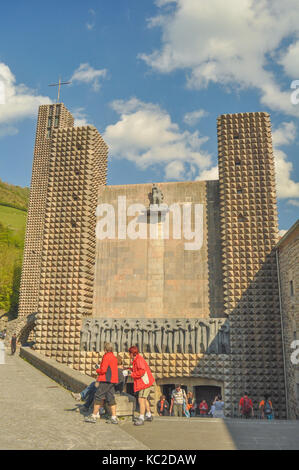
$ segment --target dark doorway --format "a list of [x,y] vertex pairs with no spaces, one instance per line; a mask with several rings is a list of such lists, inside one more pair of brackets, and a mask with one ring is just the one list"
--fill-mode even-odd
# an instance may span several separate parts
[[[167,402],[168,400],[169,406],[171,403],[171,394],[174,389],[176,384],[165,384],[161,386],[162,394],[165,395]],[[180,387],[185,390],[186,394],[187,392],[187,386],[183,385]]]
[[195,392],[196,402],[198,406],[204,398],[209,406],[209,410],[216,396],[221,394],[221,387],[213,386],[195,386],[194,388]]

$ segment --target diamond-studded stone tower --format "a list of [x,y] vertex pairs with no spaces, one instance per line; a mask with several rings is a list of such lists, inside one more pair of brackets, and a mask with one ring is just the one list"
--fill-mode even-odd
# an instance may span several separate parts
[[49,159],[52,140],[51,135],[54,129],[68,127],[72,127],[74,123],[73,117],[63,104],[55,105],[43,105],[39,107],[32,173],[30,196],[27,219],[26,233],[24,250],[20,294],[18,317],[24,319],[29,315],[37,312],[41,261],[43,242],[43,234],[46,210],[46,202],[48,186],[49,172]]
[[38,119],[29,213],[21,288],[20,317],[36,312],[35,341],[35,349],[61,362],[67,363],[78,368],[80,335],[82,317],[92,313],[95,250],[95,213],[99,187],[106,184],[108,147],[94,126],[73,127],[73,118],[63,104],[40,106]]
[[231,394],[228,400],[235,404],[246,390],[256,403],[266,393],[271,394],[277,417],[285,417],[285,401],[284,368],[282,348],[277,268],[274,248],[278,240],[278,229],[274,162],[273,157],[270,117],[266,112],[221,115],[218,119],[219,173],[221,231],[223,266],[224,313],[229,316],[231,328],[231,368],[228,386]]

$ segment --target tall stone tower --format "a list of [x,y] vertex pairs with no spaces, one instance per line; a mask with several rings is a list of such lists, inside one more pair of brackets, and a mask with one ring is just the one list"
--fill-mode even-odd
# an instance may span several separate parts
[[20,292],[18,318],[25,320],[28,315],[36,313],[38,308],[38,298],[43,240],[43,235],[46,207],[46,202],[49,173],[49,163],[53,129],[55,129],[73,126],[74,120],[71,114],[62,103],[52,105],[43,105],[39,107],[32,173],[30,196],[28,211],[25,241]]
[[277,269],[274,248],[278,238],[278,230],[275,180],[270,118],[266,112],[221,115],[218,119],[219,173],[221,232],[223,261],[224,309],[230,320],[231,328],[231,372],[228,387],[230,391],[229,401],[236,404],[246,390],[256,403],[266,393],[270,392],[277,417],[285,417],[285,398],[284,367],[282,346]]
[[63,104],[40,106],[38,122],[30,201],[21,289],[20,317],[36,312],[35,341],[35,349],[61,362],[65,362],[72,366],[79,363],[79,350],[81,323],[82,317],[92,313],[95,251],[95,213],[99,188],[106,184],[107,162],[108,148],[95,126],[73,127],[73,118]]

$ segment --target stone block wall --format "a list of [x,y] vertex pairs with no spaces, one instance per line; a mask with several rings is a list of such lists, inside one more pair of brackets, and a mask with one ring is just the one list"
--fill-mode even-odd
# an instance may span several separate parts
[[[108,186],[99,193],[98,205],[109,204],[114,208],[116,222],[114,238],[97,240],[95,299],[94,300],[93,316],[101,318],[179,318],[198,318],[223,317],[223,301],[219,209],[219,190],[217,181],[199,182],[158,183],[158,186],[164,196],[163,202],[169,207],[173,204],[178,204],[181,216],[181,239],[173,237],[173,214],[169,213],[169,239],[163,239],[163,233],[159,233],[159,239],[150,238],[150,229],[156,225],[160,231],[166,230],[162,223],[152,224],[145,214],[138,216],[138,224],[147,231],[147,239],[131,239],[127,236],[121,240],[118,236],[118,198],[126,197],[126,209],[133,204],[142,204],[145,208],[149,208],[152,184]],[[194,206],[201,203],[203,207],[203,225],[200,229],[203,234],[203,244],[199,250],[185,250],[185,243],[189,241],[183,235],[183,208],[185,204],[191,204],[192,222],[192,230],[194,230]],[[132,220],[133,216],[127,216],[128,227]]]
[[[295,363],[299,356],[295,351],[299,349],[299,277],[299,221],[297,221],[280,241],[277,247],[277,252],[279,261],[280,279],[284,340],[285,359],[287,384],[287,393],[288,413],[290,419],[299,419],[299,365]],[[297,340],[298,346],[291,347],[292,343]]]

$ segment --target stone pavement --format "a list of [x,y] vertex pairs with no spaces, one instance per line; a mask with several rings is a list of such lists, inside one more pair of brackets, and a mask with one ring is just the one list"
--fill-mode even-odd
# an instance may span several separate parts
[[144,426],[136,428],[128,423],[123,424],[121,428],[145,444],[152,450],[299,450],[299,421],[271,421],[232,419],[190,418],[159,417],[154,419],[153,423],[147,423]]
[[169,417],[155,418],[153,422],[140,427],[134,426],[132,422],[122,422],[119,426],[108,425],[104,421],[93,424],[84,423],[83,416],[75,412],[76,404],[68,391],[26,362],[17,356],[12,357],[7,353],[6,364],[0,365],[0,416],[1,422],[0,449],[52,449],[121,450],[139,449],[164,450],[197,450],[268,449],[299,449],[299,421],[275,421],[271,422],[254,420],[195,418],[190,419]]
[[20,450],[27,449],[57,449],[74,450],[81,449],[90,450],[103,449],[112,450],[147,449],[148,447],[131,436],[120,427],[103,422],[94,424],[84,423],[83,416],[75,412],[76,407],[75,402],[70,393],[51,379],[17,356],[6,355],[6,364],[0,365],[0,450],[16,449]]

